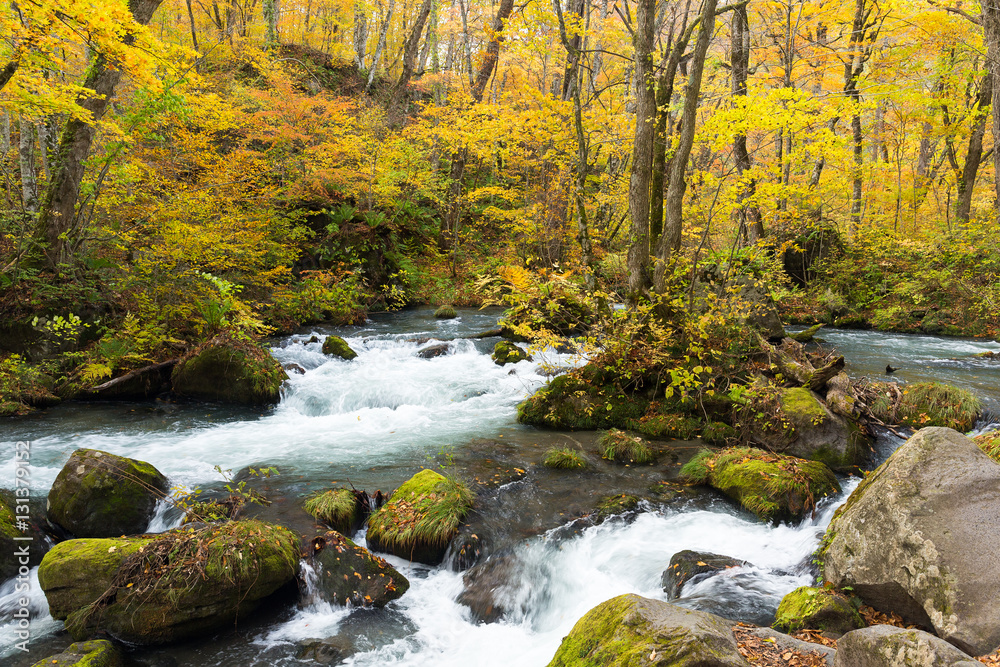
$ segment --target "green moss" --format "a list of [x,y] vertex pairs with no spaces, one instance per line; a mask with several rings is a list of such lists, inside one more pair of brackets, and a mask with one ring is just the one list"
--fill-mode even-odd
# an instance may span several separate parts
[[929,382],[910,385],[903,387],[903,398],[898,410],[899,423],[920,428],[927,426],[945,426],[964,433],[971,430],[981,409],[981,401],[969,391],[950,385]]
[[457,313],[453,306],[446,304],[439,307],[434,313],[434,317],[438,319],[453,319],[457,317]]
[[560,429],[595,429],[615,427],[633,427],[645,415],[650,405],[650,401],[641,396],[627,394],[607,385],[597,385],[583,378],[588,368],[558,376],[547,385],[518,405],[518,421],[522,423]]
[[174,392],[182,395],[205,400],[221,400],[252,405],[275,403],[280,399],[280,388],[287,375],[281,365],[256,342],[234,336],[219,335],[200,346],[174,367],[171,377]]
[[814,508],[820,498],[840,492],[840,487],[835,476],[825,464],[772,453],[750,447],[734,447],[716,454],[701,452],[681,469],[681,476],[693,483],[706,483],[728,495],[762,520],[796,520]]
[[793,591],[785,596],[779,605],[773,627],[783,632],[796,632],[802,629],[812,629],[837,634],[842,634],[858,628],[865,627],[865,623],[856,610],[845,597],[831,590],[805,586]]
[[0,535],[12,538],[21,536],[22,534],[15,526],[15,520],[14,513],[2,498],[0,498]]
[[331,335],[326,338],[323,344],[322,349],[323,354],[328,355],[336,356],[346,360],[352,360],[358,356],[356,352],[340,337]]
[[805,343],[811,341],[815,335],[825,324],[820,323],[812,326],[801,332],[793,334],[789,334],[789,337],[798,342]]
[[491,357],[495,364],[502,366],[508,363],[516,363],[530,358],[527,353],[515,344],[507,341],[499,341],[495,346]]
[[720,422],[711,422],[703,428],[701,435],[702,440],[707,444],[721,446],[735,442],[738,436],[737,431],[730,425]]
[[644,636],[647,626],[640,618],[636,618],[634,623],[623,623],[637,596],[627,594],[610,599],[591,610],[578,621],[564,639],[548,667],[600,667],[606,665],[641,665],[649,663],[648,656],[653,638]]
[[601,451],[602,458],[623,463],[648,464],[656,460],[656,453],[644,440],[616,429],[610,429],[602,434],[598,440],[598,445]]
[[121,653],[111,641],[105,640],[92,640],[88,641],[73,643],[61,653],[49,657],[36,663],[33,667],[119,667],[122,663]]
[[573,449],[569,448],[556,449],[554,448],[547,451],[544,458],[543,465],[549,468],[560,469],[568,469],[579,470],[587,468],[587,464],[586,460],[580,453]]
[[345,535],[349,535],[362,519],[362,508],[354,491],[347,489],[332,489],[313,496],[305,502],[304,509],[317,520],[325,523],[335,530]]
[[384,550],[399,556],[422,562],[438,562],[451,539],[455,536],[462,519],[472,506],[473,496],[466,486],[456,480],[447,478],[432,470],[425,469],[415,475],[394,492],[387,503],[370,516],[367,538],[373,549]]
[[606,497],[601,500],[597,508],[597,517],[600,522],[612,516],[624,513],[635,509],[641,501],[639,497],[627,494],[621,494],[619,495]]
[[826,412],[812,392],[804,388],[792,388],[784,390],[779,398],[782,411],[793,420],[810,420],[816,425],[821,424],[826,418]]

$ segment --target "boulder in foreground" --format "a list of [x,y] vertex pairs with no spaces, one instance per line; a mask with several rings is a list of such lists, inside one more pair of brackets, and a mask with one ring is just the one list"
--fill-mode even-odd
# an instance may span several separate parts
[[916,629],[905,629],[887,625],[877,625],[847,633],[838,640],[834,667],[957,667],[961,665],[981,665],[974,659],[938,637]]
[[179,395],[202,400],[222,401],[250,405],[272,404],[279,401],[281,385],[288,377],[281,364],[256,342],[219,334],[197,348],[175,366],[171,376],[174,392]]
[[110,640],[92,640],[88,641],[73,643],[62,652],[35,663],[34,667],[120,667],[123,663],[121,655],[118,649]]
[[402,596],[410,587],[409,581],[384,560],[335,531],[330,531],[312,539],[310,561],[318,578],[318,587],[324,599],[335,604],[345,605],[349,603],[354,606],[383,607],[389,602]]

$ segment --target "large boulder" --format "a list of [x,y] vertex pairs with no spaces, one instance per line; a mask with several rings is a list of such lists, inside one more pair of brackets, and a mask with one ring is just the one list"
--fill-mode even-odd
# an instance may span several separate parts
[[143,533],[155,511],[156,503],[167,494],[169,487],[167,478],[149,463],[116,455],[98,450],[80,449],[75,451],[57,476],[48,495],[47,518],[76,537],[110,537]]
[[254,342],[224,335],[219,335],[202,344],[179,362],[174,368],[171,376],[174,392],[179,395],[197,399],[229,402],[250,405],[272,404],[279,401],[281,385],[288,377],[281,364],[259,345]]
[[888,625],[878,625],[848,632],[838,640],[834,667],[952,667],[963,665],[982,665],[968,655],[946,642],[928,633],[914,629],[906,629]]
[[514,602],[509,594],[511,583],[517,581],[519,569],[524,566],[516,557],[509,553],[496,554],[466,571],[463,576],[463,589],[456,601],[467,606],[471,611],[473,619],[479,622],[492,623],[498,621],[514,608]]
[[836,470],[855,468],[865,460],[868,450],[866,436],[857,422],[834,413],[817,395],[808,389],[800,387],[783,390],[779,399],[781,410],[784,416],[783,428],[775,431],[763,431],[757,434],[770,449],[799,458],[820,461]]
[[934,427],[919,430],[858,487],[829,526],[821,553],[824,576],[838,588],[849,587],[868,604],[885,612],[894,611],[913,624],[933,628],[939,636],[975,656],[988,653],[1000,645],[1000,622],[995,601],[1000,598],[1000,521],[1000,466],[980,450],[973,441],[951,429]]
[[366,536],[369,546],[376,551],[384,551],[409,560],[429,564],[437,564],[441,562],[451,540],[457,533],[462,519],[471,508],[473,496],[463,483],[445,477],[432,470],[426,469],[419,472],[397,489],[383,506],[371,515]]
[[64,623],[75,640],[85,639],[96,632],[105,632],[118,640],[138,644],[160,644],[203,635],[232,624],[252,611],[268,596],[295,579],[299,563],[298,537],[286,529],[250,520],[229,522],[195,529],[181,529],[160,535],[112,539],[77,539],[60,543],[46,554],[38,571],[39,583],[47,598],[51,615]]
[[73,643],[62,652],[35,663],[34,667],[120,667],[123,663],[121,652],[110,640],[92,640],[81,642]]
[[738,502],[746,509],[764,521],[799,520],[808,512],[812,511],[820,499],[840,492],[840,486],[835,476],[825,464],[773,453],[750,447],[734,447],[718,452],[704,450],[693,457],[680,471],[680,476],[690,482],[709,485],[721,491]]
[[316,585],[323,600],[342,605],[383,607],[389,602],[402,596],[410,587],[409,581],[384,560],[335,531],[330,531],[311,540],[310,561],[317,578]]
[[783,597],[776,614],[776,619],[773,627],[786,632],[794,632],[804,629],[820,630],[826,636],[837,637],[856,629],[865,627],[865,623],[858,612],[846,597],[829,589],[804,586],[796,589]]
[[355,359],[358,355],[346,342],[343,338],[331,335],[324,340],[322,347],[322,354],[336,356],[348,361]]
[[578,621],[570,633],[564,638],[549,667],[629,667],[636,665],[655,667],[750,667],[740,654],[731,629],[731,622],[710,614],[631,594],[615,597],[592,609]]
[[661,575],[661,584],[663,590],[671,600],[680,597],[681,590],[685,584],[705,579],[727,569],[744,566],[746,562],[726,556],[704,552],[697,552],[690,550],[684,550],[674,554],[671,558],[668,566]]

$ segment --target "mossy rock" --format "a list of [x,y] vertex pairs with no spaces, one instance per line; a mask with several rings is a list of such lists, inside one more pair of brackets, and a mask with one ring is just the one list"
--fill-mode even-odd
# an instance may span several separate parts
[[628,395],[610,387],[599,385],[583,378],[589,366],[581,370],[557,376],[547,385],[518,405],[518,419],[519,423],[566,430],[581,429],[632,428],[646,414],[650,404],[649,400],[641,396]]
[[747,565],[745,561],[718,554],[688,550],[684,550],[674,554],[671,558],[668,566],[661,575],[661,587],[670,600],[678,598],[684,586],[690,582],[697,582],[724,570]]
[[613,516],[624,514],[635,510],[639,505],[642,499],[637,496],[628,494],[619,494],[619,495],[604,497],[597,506],[597,519],[600,523]]
[[709,485],[721,491],[738,502],[746,509],[764,521],[799,520],[808,512],[813,510],[821,498],[839,493],[841,489],[832,471],[824,464],[747,447],[736,447],[718,452],[704,450],[691,459],[680,471],[680,476],[690,482]]
[[631,594],[626,594],[607,600],[585,614],[564,639],[548,667],[633,667],[641,665],[655,667],[747,667],[746,663],[740,655],[731,629],[732,623],[714,615]]
[[325,523],[336,531],[344,535],[350,535],[364,522],[364,509],[357,492],[347,489],[331,489],[313,496],[304,503],[304,509],[318,521]]
[[629,434],[617,429],[610,429],[600,436],[597,443],[601,453],[602,458],[628,464],[649,464],[655,462],[658,453],[643,439]]
[[346,342],[343,338],[331,335],[327,337],[323,343],[322,350],[323,354],[328,355],[336,356],[346,360],[354,360],[358,355]]
[[331,531],[312,539],[310,560],[318,578],[318,587],[324,599],[335,604],[374,607],[383,607],[389,602],[402,596],[410,587],[409,581],[383,559],[373,554],[336,531]]
[[780,631],[790,633],[805,629],[818,630],[833,639],[853,630],[867,626],[864,621],[849,600],[841,594],[829,589],[804,586],[794,590],[783,597],[777,611],[776,619],[772,627]]
[[16,528],[14,512],[4,499],[0,496],[0,551],[0,582],[16,576],[20,565],[19,556],[15,552],[20,546],[15,538],[25,536],[22,532]]
[[48,495],[47,519],[77,537],[110,537],[144,532],[155,511],[156,503],[166,495],[169,488],[168,479],[149,463],[97,450],[79,449],[73,453],[58,475]]
[[446,304],[436,309],[433,316],[437,319],[455,319],[457,316],[457,312],[453,306]]
[[73,639],[81,640],[102,631],[123,641],[138,644],[160,644],[201,636],[229,626],[256,608],[261,601],[295,579],[299,563],[298,537],[287,529],[247,519],[195,529],[179,529],[161,535],[111,539],[79,539],[62,542],[46,554],[37,575],[54,619],[63,620]]
[[121,652],[110,640],[92,640],[73,643],[62,652],[35,663],[34,667],[120,667],[123,663]]
[[951,385],[941,383],[927,382],[904,386],[902,399],[897,412],[898,424],[920,428],[931,426],[949,427],[962,433],[970,431],[974,425],[982,406],[981,401],[970,391]]
[[171,376],[173,391],[179,395],[197,399],[229,402],[248,405],[260,405],[277,403],[280,399],[280,386],[288,377],[279,362],[257,343],[220,334],[198,347],[176,365]]
[[723,446],[735,442],[738,436],[737,431],[730,425],[720,422],[711,422],[702,429],[701,438],[706,444],[718,446]]
[[798,342],[802,343],[811,342],[818,331],[825,325],[821,323],[812,326],[801,332],[788,334],[788,337]]
[[531,357],[523,350],[514,343],[507,341],[499,341],[495,346],[491,357],[495,364],[502,366],[511,363],[517,363],[524,360],[531,360]]
[[462,482],[447,478],[432,470],[425,469],[415,475],[395,491],[384,505],[370,516],[366,537],[369,545],[373,550],[386,552],[417,562],[432,564],[440,563],[463,518],[472,507],[473,495]]
[[582,470],[588,467],[586,459],[580,452],[570,448],[552,449],[546,451],[543,466],[554,469]]

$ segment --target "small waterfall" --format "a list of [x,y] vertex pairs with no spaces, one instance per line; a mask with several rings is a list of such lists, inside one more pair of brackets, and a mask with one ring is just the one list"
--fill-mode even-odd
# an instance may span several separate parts
[[165,532],[178,527],[182,525],[185,515],[184,510],[173,501],[173,494],[157,502],[153,516],[150,520],[145,532],[152,534]]
[[[58,629],[62,624],[51,617],[47,601],[40,587],[37,574],[39,568],[33,567],[25,579],[12,578],[0,584],[0,659],[21,653],[15,644],[24,641],[25,624],[30,635],[28,646],[31,647],[31,640],[42,638]],[[25,607],[20,604],[25,597],[29,604]],[[27,619],[18,616],[27,610]]]

